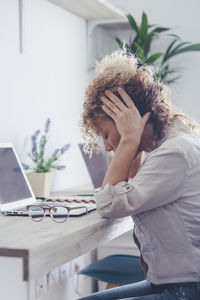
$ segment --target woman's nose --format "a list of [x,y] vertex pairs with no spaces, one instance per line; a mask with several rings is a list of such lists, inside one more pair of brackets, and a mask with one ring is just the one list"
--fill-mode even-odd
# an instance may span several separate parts
[[104,143],[105,151],[108,152],[113,150],[112,147],[108,142],[104,141]]

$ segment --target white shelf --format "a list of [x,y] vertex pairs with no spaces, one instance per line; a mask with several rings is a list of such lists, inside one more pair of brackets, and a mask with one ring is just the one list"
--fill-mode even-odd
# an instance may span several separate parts
[[103,20],[92,20],[87,23],[88,39],[88,69],[91,73],[91,77],[92,75],[97,61],[99,61],[108,54],[112,53],[112,52],[120,49],[117,43],[114,39],[117,35],[122,41],[128,41],[133,31],[130,25],[126,19],[110,20]]
[[126,18],[125,13],[120,9],[114,6],[113,4],[106,0],[47,0],[59,6],[84,19],[89,20],[111,19],[121,19]]

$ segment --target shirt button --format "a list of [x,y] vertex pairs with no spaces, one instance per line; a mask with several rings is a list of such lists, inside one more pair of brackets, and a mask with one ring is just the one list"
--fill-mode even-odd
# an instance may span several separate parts
[[131,190],[133,188],[129,185],[127,185],[126,188],[127,191]]

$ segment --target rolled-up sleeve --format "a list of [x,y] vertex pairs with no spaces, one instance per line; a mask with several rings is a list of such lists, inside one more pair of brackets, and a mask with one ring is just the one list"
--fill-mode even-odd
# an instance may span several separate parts
[[188,166],[188,162],[184,152],[181,150],[181,145],[175,147],[169,143],[164,143],[164,145],[150,153],[148,157],[139,170],[135,177],[126,182],[126,181],[121,182],[114,186],[107,184],[96,196],[97,204],[97,208],[101,216],[109,218],[119,218],[144,212],[164,205],[176,200],[181,196],[184,186],[184,182]]

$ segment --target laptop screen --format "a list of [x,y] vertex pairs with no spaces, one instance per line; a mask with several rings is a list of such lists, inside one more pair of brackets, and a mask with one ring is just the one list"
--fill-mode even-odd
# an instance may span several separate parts
[[31,190],[26,178],[25,179],[24,173],[14,151],[13,147],[4,147],[0,146],[0,207],[2,208],[3,205],[17,201],[28,199],[34,197]]
[[101,152],[98,153],[94,152],[93,151],[92,155],[90,159],[89,154],[84,151],[84,144],[79,144],[79,147],[81,151],[82,155],[86,165],[91,179],[95,189],[97,189],[101,187],[105,174],[107,170],[107,164],[106,160]]

